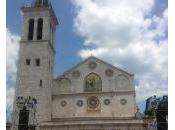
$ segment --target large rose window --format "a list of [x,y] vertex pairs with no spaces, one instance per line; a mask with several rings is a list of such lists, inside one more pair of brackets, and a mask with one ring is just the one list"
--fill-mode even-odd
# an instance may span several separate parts
[[87,104],[88,108],[93,110],[98,108],[99,104],[100,103],[98,98],[94,96],[92,96],[87,99]]

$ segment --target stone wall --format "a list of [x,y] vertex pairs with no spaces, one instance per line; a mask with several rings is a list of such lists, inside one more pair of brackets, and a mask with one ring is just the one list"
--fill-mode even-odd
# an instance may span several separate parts
[[[133,83],[133,76],[128,73],[114,67],[105,63],[104,62],[93,57],[90,58],[81,63],[69,71],[65,73],[57,79],[53,80],[52,97],[52,118],[57,118],[80,117],[134,117],[136,112],[135,93],[135,89]],[[102,91],[85,91],[85,80],[87,75],[93,73],[99,76],[101,80],[102,84]],[[88,109],[88,98],[93,96],[99,100],[99,104],[97,108],[93,111]],[[95,67],[91,68],[92,62]],[[81,106],[78,105],[79,102],[81,102]],[[62,105],[63,102],[67,105]]]

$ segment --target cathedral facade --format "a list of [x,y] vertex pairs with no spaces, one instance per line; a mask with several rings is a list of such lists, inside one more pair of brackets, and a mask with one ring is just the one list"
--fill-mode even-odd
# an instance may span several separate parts
[[92,56],[83,61],[56,78],[53,78],[53,72],[54,56],[56,51],[54,45],[54,36],[58,22],[54,11],[50,3],[46,0],[34,0],[31,6],[27,7],[22,7],[21,9],[23,16],[23,28],[21,37],[16,85],[14,105],[12,117],[12,130],[27,130],[31,129],[44,130],[144,130],[145,128],[144,122],[138,112],[136,105],[134,81],[134,75]]

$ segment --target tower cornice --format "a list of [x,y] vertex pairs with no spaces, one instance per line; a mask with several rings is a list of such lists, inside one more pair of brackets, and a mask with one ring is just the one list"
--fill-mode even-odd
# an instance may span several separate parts
[[48,6],[36,7],[29,7],[23,6],[22,5],[21,10],[23,13],[30,12],[36,12],[49,11],[50,14],[53,19],[54,24],[57,25],[59,24],[58,20],[52,7],[53,6],[50,6],[46,7]]

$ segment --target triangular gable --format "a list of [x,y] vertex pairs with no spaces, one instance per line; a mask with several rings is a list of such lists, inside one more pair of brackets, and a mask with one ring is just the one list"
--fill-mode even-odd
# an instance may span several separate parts
[[133,74],[132,74],[126,71],[114,66],[115,65],[112,65],[100,59],[93,56],[91,56],[89,57],[76,65],[70,69],[66,71],[62,74],[55,79],[57,79],[61,78],[65,75],[72,72],[74,70],[80,66],[88,61],[93,59],[97,61],[103,63],[101,64],[106,64],[106,65],[111,67],[112,68],[116,70],[118,70],[125,73],[126,74],[130,75],[131,76],[135,75]]

